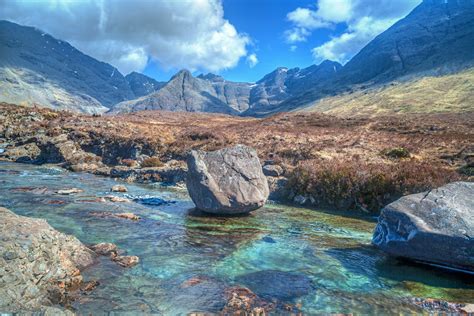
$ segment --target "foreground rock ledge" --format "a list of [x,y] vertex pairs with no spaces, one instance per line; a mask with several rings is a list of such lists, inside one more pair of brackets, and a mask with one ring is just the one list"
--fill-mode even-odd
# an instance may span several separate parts
[[238,145],[232,148],[228,148],[212,152],[192,151],[189,156],[187,162],[188,165],[187,186],[188,191],[193,201],[200,210],[210,213],[226,215],[247,213],[257,209],[263,206],[268,198],[269,192],[267,180],[262,171],[261,165],[255,150],[249,147],[241,145]]
[[93,263],[95,254],[74,237],[59,232],[54,229],[44,220],[19,216],[0,206],[0,311],[7,312],[46,311],[51,309],[47,306],[64,303],[66,290],[79,286],[82,282],[80,270]]
[[455,182],[428,192],[406,196],[386,206],[382,211],[373,236],[373,244],[392,255],[469,271],[474,271],[474,183],[462,182]]

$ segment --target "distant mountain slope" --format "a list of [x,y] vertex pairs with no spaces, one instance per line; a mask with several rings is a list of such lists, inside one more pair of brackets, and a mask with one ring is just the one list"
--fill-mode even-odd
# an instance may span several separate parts
[[333,77],[326,81],[319,82],[296,96],[287,99],[278,106],[266,111],[261,111],[256,114],[261,116],[308,106],[317,100],[343,93],[362,90],[384,84],[396,80],[411,81],[423,76],[442,75],[459,72],[474,65],[474,0],[425,0],[406,17],[378,36],[365,47]]
[[159,82],[154,79],[147,76],[143,74],[135,72],[133,72],[125,76],[125,77],[135,97],[138,98],[152,93],[162,88],[167,82]]
[[[233,108],[232,105],[239,106],[238,100],[240,97],[238,88],[237,95],[233,94],[230,101],[224,84],[194,77],[188,70],[182,70],[174,76],[159,90],[153,93],[135,100],[121,102],[112,108],[111,113],[125,113],[146,110],[162,110],[177,111],[200,112],[211,112],[231,114],[239,114],[238,109]],[[216,91],[215,85],[219,87]]]
[[111,65],[99,61],[82,53],[64,41],[59,40],[32,27],[27,27],[6,21],[0,21],[0,101],[29,104],[35,103],[59,109],[66,109],[90,113],[103,112],[109,107],[121,101],[134,98],[134,95],[127,82],[120,72]]
[[141,110],[160,109],[175,111],[196,111],[224,113],[238,115],[252,115],[258,112],[278,105],[285,100],[310,87],[317,82],[327,80],[336,74],[343,67],[336,62],[326,61],[319,65],[315,65],[302,69],[297,68],[289,69],[281,67],[267,75],[255,84],[227,81],[222,77],[211,73],[194,77],[189,71],[183,70],[176,75],[160,90],[144,97],[120,103],[113,107],[112,113],[132,112]]
[[300,109],[300,111],[320,112],[344,116],[368,115],[369,116],[389,114],[420,113],[431,113],[450,112],[454,113],[474,111],[474,67],[454,74],[421,77],[405,82],[395,82],[385,85],[330,97],[325,97],[308,107]]

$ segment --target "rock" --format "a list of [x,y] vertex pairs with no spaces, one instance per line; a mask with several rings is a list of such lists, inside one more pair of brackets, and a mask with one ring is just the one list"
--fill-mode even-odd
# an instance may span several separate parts
[[303,205],[307,203],[308,199],[307,197],[300,195],[298,195],[294,197],[293,201],[298,204]]
[[17,146],[12,148],[8,148],[2,155],[4,157],[10,160],[23,163],[31,163],[35,162],[39,159],[41,152],[40,148],[34,143],[28,143],[28,144]]
[[188,158],[187,188],[190,195],[197,208],[203,211],[216,214],[234,214],[247,213],[263,206],[268,198],[269,192],[267,180],[263,174],[261,166],[255,150],[249,147],[241,145],[238,145],[232,148],[228,148],[212,152],[192,151]]
[[454,182],[434,190],[423,193],[405,196],[385,207],[382,211],[373,235],[373,244],[392,255],[445,266],[467,270],[474,271],[474,183],[462,182]]
[[129,203],[132,201],[127,198],[121,197],[110,195],[104,197],[105,199],[111,202],[122,203]]
[[88,292],[93,291],[96,287],[100,285],[100,282],[99,282],[95,280],[87,282],[81,287],[81,291],[84,292]]
[[114,185],[111,189],[112,192],[128,192],[128,190],[125,186],[121,185]]
[[474,304],[467,304],[459,308],[460,312],[468,314],[474,314]]
[[70,195],[80,193],[84,192],[82,191],[84,190],[76,188],[72,188],[70,189],[64,189],[56,191],[57,194],[64,195]]
[[140,220],[140,217],[132,213],[121,213],[103,212],[90,212],[89,214],[93,216],[104,218],[119,218],[126,219],[134,221],[136,221]]
[[257,295],[247,288],[234,286],[234,287],[227,288],[224,292],[225,297],[227,302],[224,308],[221,312],[222,315],[243,315],[262,316],[266,315],[275,308],[275,304],[265,301],[258,297]]
[[270,200],[277,201],[283,201],[288,199],[288,188],[287,190],[288,179],[284,177],[273,177],[267,176],[267,180],[270,192],[269,197]]
[[134,221],[136,221],[140,220],[140,217],[132,213],[120,213],[115,215],[117,216],[117,217]]
[[277,165],[266,165],[264,166],[263,167],[263,172],[265,176],[278,177],[283,175],[283,169],[281,166]]
[[69,289],[81,285],[82,279],[80,271],[94,262],[95,254],[74,237],[60,233],[54,229],[44,220],[19,216],[4,208],[0,208],[0,269],[0,284],[8,283],[8,286],[0,286],[0,311],[5,312],[32,311],[44,310],[43,306],[66,302]]
[[112,260],[117,263],[121,266],[124,267],[132,267],[139,263],[139,257],[135,256],[114,256],[113,255]]
[[100,167],[96,164],[86,163],[77,163],[79,164],[74,164],[69,167],[70,170],[76,172],[95,172]]
[[90,249],[96,253],[96,254],[104,256],[109,256],[114,254],[116,255],[118,251],[118,249],[116,245],[112,243],[100,243],[90,247]]
[[264,298],[275,298],[281,300],[287,300],[306,295],[311,291],[313,287],[310,279],[306,275],[298,273],[273,270],[264,270],[239,276],[237,280],[245,285],[258,295]]

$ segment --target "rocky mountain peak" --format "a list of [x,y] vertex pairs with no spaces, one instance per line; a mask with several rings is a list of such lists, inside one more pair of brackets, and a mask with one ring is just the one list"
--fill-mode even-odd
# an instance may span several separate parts
[[222,82],[226,80],[221,76],[211,73],[207,73],[209,74],[201,74],[198,76],[196,77],[205,80],[207,80],[213,82]]

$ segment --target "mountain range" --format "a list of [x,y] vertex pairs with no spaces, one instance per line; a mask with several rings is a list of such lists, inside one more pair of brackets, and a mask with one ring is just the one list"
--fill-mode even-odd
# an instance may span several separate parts
[[[459,90],[456,101],[461,103],[461,109],[474,93],[474,78],[471,69],[474,65],[474,0],[424,0],[416,9],[373,40],[345,65],[330,61],[304,68],[278,68],[254,83],[228,81],[216,74],[202,74],[196,77],[186,70],[180,71],[167,82],[160,82],[136,72],[124,76],[114,67],[84,54],[66,42],[57,39],[37,29],[0,20],[0,101],[21,104],[33,104],[86,113],[125,113],[143,110],[159,110],[201,112],[213,112],[249,116],[266,116],[278,112],[300,110],[330,111],[336,113],[345,113],[343,100],[352,100],[350,113],[372,109],[377,112],[377,104],[391,98],[394,112],[403,105],[392,97],[393,93],[402,93],[417,85],[418,90],[427,93],[442,81],[449,80],[460,84],[448,84],[450,93]],[[463,81],[455,74],[462,74]],[[359,105],[353,99],[361,100]]]

